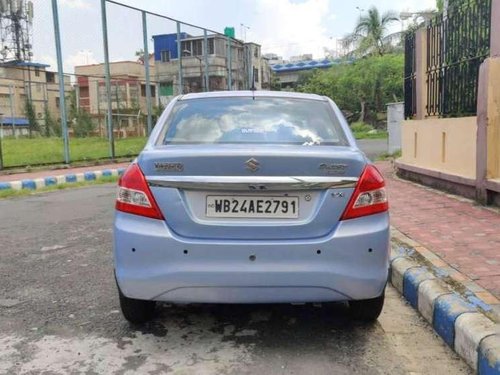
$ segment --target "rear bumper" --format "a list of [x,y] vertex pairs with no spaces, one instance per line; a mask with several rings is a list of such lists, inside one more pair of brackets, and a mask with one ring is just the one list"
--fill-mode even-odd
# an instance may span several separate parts
[[318,302],[365,299],[380,296],[387,281],[389,258],[389,214],[385,213],[340,222],[335,231],[329,235],[318,239],[285,241],[244,241],[200,240],[181,238],[172,233],[163,221],[117,212],[114,227],[114,253],[117,282],[124,295],[131,298],[184,303],[285,303]]

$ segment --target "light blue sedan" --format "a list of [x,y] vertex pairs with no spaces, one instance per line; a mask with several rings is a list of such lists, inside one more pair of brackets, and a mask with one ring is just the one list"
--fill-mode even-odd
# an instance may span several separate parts
[[127,169],[119,181],[114,226],[114,263],[122,313],[132,323],[143,323],[153,316],[156,302],[185,303],[297,303],[347,301],[354,318],[366,321],[376,320],[382,310],[388,273],[389,217],[385,183],[380,173],[358,148],[340,110],[330,99],[315,95],[278,92],[233,91],[183,95],[173,99],[162,114],[143,151]]

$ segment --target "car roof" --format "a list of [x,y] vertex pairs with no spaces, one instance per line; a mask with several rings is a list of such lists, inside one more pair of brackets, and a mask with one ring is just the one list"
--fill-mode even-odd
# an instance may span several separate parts
[[179,100],[201,99],[206,98],[212,98],[243,97],[262,97],[285,98],[304,99],[322,101],[326,101],[328,98],[314,94],[280,91],[257,91],[246,90],[244,91],[220,91],[197,93],[191,93],[180,96]]

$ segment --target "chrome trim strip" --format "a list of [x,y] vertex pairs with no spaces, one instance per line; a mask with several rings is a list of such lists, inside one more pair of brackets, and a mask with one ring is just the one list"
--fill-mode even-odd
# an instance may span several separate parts
[[313,190],[333,188],[353,188],[356,184],[359,178],[351,177],[289,176],[188,176],[150,176],[145,178],[150,186],[176,188],[192,190],[234,190],[247,191],[258,190]]

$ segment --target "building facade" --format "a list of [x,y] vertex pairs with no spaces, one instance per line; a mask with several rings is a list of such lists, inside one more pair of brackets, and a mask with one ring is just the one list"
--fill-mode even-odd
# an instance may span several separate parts
[[[145,124],[144,117],[148,110],[146,88],[145,67],[142,61],[120,61],[110,63],[111,85],[111,104],[113,112],[115,127],[119,133],[118,136],[137,135],[145,135]],[[107,95],[105,81],[105,64],[93,64],[74,67],[77,79],[75,87],[77,99],[77,106],[90,114],[96,125],[96,135],[105,136],[106,131],[105,120],[107,109]],[[151,95],[154,106],[156,105],[157,89],[157,84],[154,80],[155,74],[155,69],[153,55],[150,59]]]
[[[59,81],[57,72],[47,70],[50,66],[45,64],[30,62],[13,62],[0,65],[0,111],[3,127],[3,135],[7,136],[15,134],[27,134],[28,131],[29,121],[26,115],[26,102],[30,101],[32,105],[37,121],[41,126],[45,126],[45,114],[47,110],[56,121],[60,115],[60,104]],[[71,81],[69,76],[65,74],[64,79],[65,92],[67,96],[72,90]]]
[[[257,89],[268,89],[270,85],[270,68],[266,61],[261,55],[260,45],[253,43],[247,43],[231,38],[230,43],[231,47],[229,52],[227,37],[213,34],[207,36],[207,50],[205,51],[205,36],[194,36],[181,32],[180,48],[181,54],[179,63],[177,34],[154,35],[155,80],[159,83],[159,96],[165,104],[171,97],[180,93],[226,90],[238,90],[249,89],[253,86]],[[208,67],[208,81],[205,77],[205,52],[207,57]],[[183,71],[181,84],[179,70]]]

